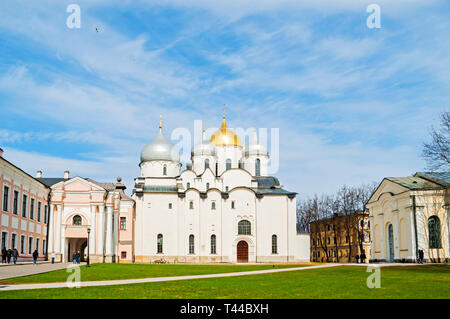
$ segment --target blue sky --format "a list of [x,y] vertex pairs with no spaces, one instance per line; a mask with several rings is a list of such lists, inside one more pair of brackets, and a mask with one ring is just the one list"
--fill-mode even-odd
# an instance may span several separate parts
[[[280,167],[277,175],[286,188],[298,192],[300,197],[323,192],[333,192],[342,184],[351,185],[379,181],[386,176],[405,176],[424,169],[425,164],[420,157],[422,143],[427,140],[429,127],[437,124],[439,113],[449,108],[450,78],[450,5],[448,1],[429,0],[367,1],[220,0],[214,1],[199,0],[109,1],[105,0],[37,1],[4,0],[0,5],[0,145],[5,151],[5,157],[32,174],[41,168],[47,177],[62,176],[64,171],[102,181],[111,181],[121,175],[130,189],[137,175],[140,151],[156,134],[161,113],[167,137],[176,128],[184,127],[193,130],[194,120],[202,120],[206,127],[217,127],[220,123],[223,103],[227,105],[228,126],[247,128],[251,127],[280,128]],[[368,29],[366,6],[375,2],[381,6],[381,29]],[[81,29],[68,29],[66,7],[73,2],[81,7]]]

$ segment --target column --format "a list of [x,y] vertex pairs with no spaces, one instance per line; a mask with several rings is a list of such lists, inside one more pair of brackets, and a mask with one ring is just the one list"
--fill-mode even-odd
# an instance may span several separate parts
[[91,231],[90,232],[89,249],[89,253],[92,254],[96,255],[97,253],[96,246],[95,248],[96,242],[96,217],[97,206],[91,206],[91,223],[90,227]]
[[100,205],[99,208],[99,224],[97,228],[98,230],[98,246],[97,250],[99,255],[104,256],[105,254],[104,248],[105,228],[104,209],[105,208],[104,205]]
[[61,253],[61,226],[62,208],[62,204],[58,204],[60,205],[57,205],[57,210],[55,214],[55,240],[54,238],[55,244],[55,253],[57,254]]
[[113,210],[112,206],[107,206],[106,223],[106,256],[112,256],[112,229],[113,225],[112,224]]
[[67,256],[68,252],[66,251],[66,247],[65,232],[66,226],[62,227],[61,228],[61,255],[62,253],[61,260],[62,262],[66,262],[67,260]]
[[50,255],[55,251],[54,246],[54,224],[55,222],[54,217],[55,219],[54,210],[54,205],[50,204],[49,208],[48,217],[49,218],[48,221],[48,253]]
[[119,215],[119,211],[114,211],[113,217],[114,215],[113,222],[113,253],[116,257],[116,261],[117,261],[118,253],[118,246],[119,248],[118,241],[119,241],[118,234]]

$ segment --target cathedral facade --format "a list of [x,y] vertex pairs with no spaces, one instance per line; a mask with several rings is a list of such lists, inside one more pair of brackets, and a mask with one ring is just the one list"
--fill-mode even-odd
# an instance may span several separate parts
[[192,149],[191,160],[185,171],[181,171],[180,155],[176,147],[164,136],[161,124],[156,137],[141,151],[140,176],[135,179],[135,189],[132,197],[135,201],[135,214],[134,261],[138,263],[159,262],[188,262],[197,263],[210,262],[214,263],[227,262],[276,262],[285,263],[309,261],[309,235],[296,233],[296,193],[284,190],[276,177],[268,176],[269,154],[266,147],[259,143],[255,132],[248,145],[244,147],[236,133],[228,127],[224,115],[221,127],[208,139],[203,132],[203,140]]
[[[191,161],[183,172],[178,149],[164,136],[161,124],[156,137],[141,151],[140,176],[135,179],[135,188],[131,197],[125,195],[125,187],[118,178],[116,183],[103,183],[77,176],[71,177],[67,170],[61,178],[45,178],[40,170],[35,177],[26,177],[42,189],[36,200],[38,208],[36,215],[42,214],[39,207],[45,207],[43,234],[23,234],[20,249],[30,251],[35,237],[41,236],[35,245],[41,253],[58,262],[71,262],[78,254],[82,261],[133,263],[216,263],[259,262],[288,263],[309,261],[309,234],[297,234],[296,223],[296,193],[283,189],[277,178],[268,175],[269,154],[266,147],[259,143],[255,132],[248,145],[244,147],[236,133],[228,127],[224,116],[222,126],[209,139],[203,134],[202,141],[192,149]],[[2,246],[19,247],[16,231],[19,226],[28,231],[35,222],[31,212],[29,217],[23,207],[23,222],[14,224],[14,215],[11,229],[2,228]],[[6,224],[10,206],[17,206],[9,185],[4,183],[2,226]],[[1,166],[0,176],[8,182],[7,172]],[[24,203],[28,195],[24,193]]]

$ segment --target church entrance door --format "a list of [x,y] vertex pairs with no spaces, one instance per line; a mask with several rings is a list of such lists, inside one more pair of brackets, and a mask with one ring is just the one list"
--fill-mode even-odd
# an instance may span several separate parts
[[240,241],[237,245],[237,262],[245,263],[248,262],[248,245],[246,241]]

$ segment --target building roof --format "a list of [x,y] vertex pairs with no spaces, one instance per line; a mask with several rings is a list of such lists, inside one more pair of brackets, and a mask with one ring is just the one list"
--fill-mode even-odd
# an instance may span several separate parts
[[280,183],[278,179],[276,177],[270,176],[265,177],[261,177],[257,176],[259,177],[254,177],[254,180],[256,180],[258,184],[258,188],[267,188],[280,187]]
[[425,179],[418,176],[411,176],[407,177],[391,177],[385,178],[388,180],[398,184],[411,190],[434,190],[441,189],[442,185],[436,183]]
[[444,186],[449,188],[450,184],[450,172],[418,172],[413,176],[418,176],[427,179]]
[[45,186],[48,186],[39,179],[36,178],[32,176],[26,172],[22,169],[12,163],[4,158],[3,156],[0,156],[0,159],[4,161],[8,164],[22,172],[29,177],[37,181]]
[[50,187],[60,182],[66,180],[63,178],[35,178],[39,181],[49,187]]
[[[73,177],[68,179],[62,178],[36,178],[36,180],[40,181],[40,182],[49,187],[51,187],[56,184],[62,181],[67,181],[73,178],[75,177]],[[89,178],[85,178],[79,177],[87,181],[97,185],[109,192],[112,191],[116,190],[116,184],[112,183],[101,183],[96,181]],[[120,198],[123,199],[133,200],[132,198],[125,194],[126,193],[122,190],[124,189],[119,189]]]

